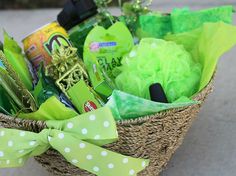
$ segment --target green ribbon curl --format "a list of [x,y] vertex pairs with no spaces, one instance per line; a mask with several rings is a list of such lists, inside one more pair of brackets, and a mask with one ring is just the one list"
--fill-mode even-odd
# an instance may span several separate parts
[[39,133],[35,133],[26,131],[2,128],[0,130],[0,168],[22,167],[29,157],[37,156],[42,154],[52,147],[62,154],[68,162],[84,170],[86,170],[98,176],[126,176],[135,175],[147,167],[150,160],[138,159],[126,156],[104,149],[101,146],[114,142],[118,139],[118,135],[115,121],[109,108],[105,107],[92,112],[80,115],[72,119],[60,121],[52,120],[46,122],[48,129],[45,129]]

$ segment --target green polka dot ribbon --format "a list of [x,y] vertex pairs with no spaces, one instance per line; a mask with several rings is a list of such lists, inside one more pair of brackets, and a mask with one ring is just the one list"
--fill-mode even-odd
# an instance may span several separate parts
[[109,108],[105,107],[92,112],[87,113],[68,120],[58,121],[48,121],[46,122],[48,129],[45,129],[39,133],[10,129],[0,128],[0,168],[18,167],[23,166],[25,161],[30,157],[37,156],[45,152],[51,147],[55,149],[63,155],[68,162],[80,168],[99,176],[126,176],[135,175],[147,167],[150,162],[147,160],[134,158],[122,155],[102,148],[101,146],[114,142],[118,139],[118,135],[115,121]]

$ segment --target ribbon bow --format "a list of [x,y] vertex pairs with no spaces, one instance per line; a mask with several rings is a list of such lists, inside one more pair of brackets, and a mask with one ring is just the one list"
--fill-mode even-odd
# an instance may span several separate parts
[[115,122],[111,112],[109,108],[105,107],[92,112],[87,113],[68,120],[58,121],[53,120],[46,122],[48,129],[45,129],[39,133],[36,133],[18,130],[1,128],[0,131],[0,168],[18,167],[23,166],[26,160],[30,157],[41,155],[51,147],[55,149],[59,152],[72,164],[80,168],[99,176],[124,176],[137,175],[137,173],[143,170],[148,165],[149,161],[125,156],[99,147],[115,141],[118,139],[118,135]]

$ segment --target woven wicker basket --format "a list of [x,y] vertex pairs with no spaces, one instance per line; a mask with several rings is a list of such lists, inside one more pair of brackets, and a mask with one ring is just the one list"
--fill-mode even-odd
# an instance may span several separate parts
[[[158,176],[178,147],[181,145],[185,135],[200,110],[200,108],[208,95],[212,92],[213,88],[212,80],[204,90],[193,98],[201,102],[199,105],[194,105],[186,108],[176,109],[154,115],[139,118],[135,120],[128,120],[117,122],[119,137],[119,141],[105,147],[111,150],[130,156],[150,159],[150,165],[138,176]],[[92,175],[75,167],[70,164],[55,150],[49,150],[44,154],[35,158],[35,159],[55,175],[62,176],[88,176]],[[30,131],[38,132],[46,127],[45,123],[41,121],[24,120],[7,116],[0,114],[0,126],[7,128],[11,128],[22,129]]]

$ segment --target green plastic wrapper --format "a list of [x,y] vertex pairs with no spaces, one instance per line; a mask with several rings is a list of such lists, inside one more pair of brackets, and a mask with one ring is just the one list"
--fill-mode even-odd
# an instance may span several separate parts
[[[193,60],[191,56],[184,48],[184,47],[173,42],[169,42],[159,39],[147,38],[142,40],[138,46],[135,46],[131,52],[123,58],[122,62],[122,66],[114,73],[118,75],[115,80],[118,89],[136,96],[147,99],[150,99],[149,86],[155,83],[160,83],[164,89],[167,96],[168,102],[173,102],[182,97],[190,97],[197,92],[200,80],[201,74],[201,65]],[[121,72],[119,75],[119,70]]]
[[179,9],[174,9],[172,13],[171,14],[171,20],[173,33],[180,33],[190,31],[197,28],[201,27],[204,23],[209,22],[220,22],[220,21],[231,24],[232,23],[233,11],[233,6],[224,6],[220,7],[213,8],[197,11],[191,11],[187,8]]
[[190,100],[188,98],[184,97],[182,97],[177,101],[173,103],[161,103],[155,102],[135,96],[126,93],[118,90],[114,90],[106,105],[107,106],[111,109],[115,120],[129,119],[133,119],[139,117],[148,115],[160,112],[165,110],[169,110],[175,108],[180,108],[196,104],[199,102]]
[[198,87],[197,86],[198,91],[202,90],[208,84],[212,77],[216,69],[217,64],[219,59],[222,55],[233,47],[236,43],[236,27],[232,25],[221,22],[216,23],[205,23],[202,27],[192,31],[184,33],[171,35],[167,36],[166,39],[173,41],[184,46],[187,51],[191,54],[194,60],[202,65],[202,74],[200,83]]

